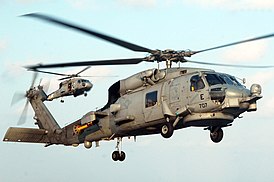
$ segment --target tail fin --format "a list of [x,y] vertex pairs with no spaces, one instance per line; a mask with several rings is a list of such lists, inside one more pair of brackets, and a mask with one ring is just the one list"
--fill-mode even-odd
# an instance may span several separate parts
[[47,108],[43,102],[45,101],[47,97],[45,93],[42,89],[42,87],[38,86],[38,88],[31,88],[31,89],[27,91],[27,97],[32,106],[35,113],[34,119],[38,122],[35,123],[39,126],[40,129],[28,128],[16,128],[10,127],[7,131],[3,140],[4,141],[9,142],[7,141],[14,142],[26,142],[35,143],[58,144],[64,144],[64,142],[62,136],[62,130]]
[[44,129],[51,133],[54,133],[60,131],[61,129],[60,127],[43,102],[46,100],[47,96],[44,91],[40,88],[36,89],[33,89],[32,91],[33,93],[28,96],[30,102],[32,106],[35,113],[35,115],[34,120],[35,118],[40,129]]

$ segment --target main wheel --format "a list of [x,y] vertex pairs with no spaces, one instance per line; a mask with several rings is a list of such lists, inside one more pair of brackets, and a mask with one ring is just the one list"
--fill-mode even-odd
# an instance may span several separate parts
[[120,156],[119,151],[114,151],[112,154],[112,159],[115,161],[119,160]]
[[173,125],[169,122],[167,122],[162,126],[161,131],[161,135],[165,138],[170,138],[173,134],[174,130]]
[[125,152],[121,151],[120,155],[119,156],[119,161],[124,161],[126,156]]
[[214,143],[218,143],[222,140],[223,136],[223,131],[220,127],[219,129],[212,129],[210,133],[210,137],[211,139]]

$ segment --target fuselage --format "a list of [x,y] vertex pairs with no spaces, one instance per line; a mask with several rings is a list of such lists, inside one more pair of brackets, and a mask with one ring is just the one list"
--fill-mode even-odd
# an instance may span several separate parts
[[97,141],[103,139],[116,137],[145,135],[160,133],[161,126],[169,119],[172,123],[177,122],[173,129],[178,129],[192,126],[203,127],[226,127],[244,111],[256,111],[256,100],[260,99],[260,85],[254,85],[251,91],[241,84],[231,75],[222,73],[218,73],[212,70],[189,68],[173,68],[165,70],[147,70],[136,74],[126,79],[118,81],[109,88],[109,100],[106,106],[96,112],[101,112],[106,114],[104,116],[91,112],[82,117],[80,124],[88,123],[89,119],[98,117],[95,125],[89,127],[80,134],[85,141]]
[[89,91],[90,91],[93,86],[91,82],[89,80],[78,78],[73,78],[61,82],[59,85],[59,89],[55,91],[48,95],[47,100],[50,101],[51,101],[58,98],[72,95],[75,97],[84,94]]
[[118,81],[109,88],[109,96],[107,104],[102,108],[96,111],[90,111],[78,120],[62,128],[60,127],[43,102],[48,99],[41,86],[27,90],[26,95],[35,112],[34,118],[39,129],[19,128],[10,128],[4,137],[4,141],[27,142],[38,143],[71,145],[76,146],[82,142],[86,148],[90,148],[93,141],[108,140],[130,136],[148,135],[161,133],[163,137],[168,138],[172,136],[174,130],[193,126],[200,127],[206,127],[210,132],[211,140],[216,143],[221,142],[223,135],[222,128],[230,125],[241,113],[246,112],[256,111],[257,107],[256,101],[261,98],[261,87],[257,84],[253,84],[249,90],[237,81],[234,77],[228,74],[218,73],[212,70],[189,68],[173,68],[163,70],[153,69],[147,70]]

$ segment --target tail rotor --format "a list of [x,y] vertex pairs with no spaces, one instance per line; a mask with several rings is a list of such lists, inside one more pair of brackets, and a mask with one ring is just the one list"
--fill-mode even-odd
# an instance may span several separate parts
[[38,76],[38,74],[36,71],[33,75],[33,76],[30,87],[29,86],[29,90],[25,91],[27,92],[25,93],[16,92],[13,96],[11,103],[11,107],[12,106],[22,100],[26,98],[27,99],[26,101],[23,109],[19,119],[17,123],[17,125],[21,125],[25,123],[26,121],[29,105],[29,103],[28,92],[32,89],[33,89]]

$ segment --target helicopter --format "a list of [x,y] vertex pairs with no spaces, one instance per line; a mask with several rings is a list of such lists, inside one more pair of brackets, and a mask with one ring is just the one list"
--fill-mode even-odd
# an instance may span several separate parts
[[[59,83],[59,87],[58,89],[47,96],[47,101],[51,101],[53,100],[61,97],[61,103],[63,103],[64,102],[63,97],[72,95],[75,97],[82,95],[87,96],[87,92],[90,91],[93,86],[93,85],[89,80],[80,78],[81,77],[80,74],[90,68],[90,66],[88,66],[75,74],[67,74],[52,72],[35,69],[31,69],[28,71],[31,71],[43,73],[52,74],[66,77],[59,79],[59,81],[63,81]],[[90,76],[84,76],[87,77],[92,77]]]
[[222,73],[209,69],[200,68],[172,67],[172,63],[183,63],[188,62],[193,63],[224,66],[232,66],[254,68],[272,68],[273,66],[256,66],[234,65],[218,63],[199,62],[187,60],[186,57],[190,57],[195,54],[244,43],[272,37],[274,34],[270,34],[254,38],[196,51],[177,51],[169,49],[163,50],[154,50],[118,39],[78,25],[50,16],[38,13],[30,13],[22,16],[34,18],[59,26],[69,28],[123,47],[133,51],[145,52],[150,54],[143,58],[136,58],[105,60],[44,64],[26,66],[26,68],[31,70],[60,67],[79,66],[118,65],[137,64],[143,62],[166,62],[166,69],[148,69],[132,75],[127,78],[119,80],[109,87],[108,92],[108,100],[105,106],[97,110],[88,112],[77,120],[62,128],[61,128],[44,103],[48,99],[42,86],[32,87],[27,91],[25,96],[33,108],[34,112],[34,120],[39,129],[35,128],[26,128],[10,127],[5,134],[3,141],[8,142],[20,142],[41,143],[45,144],[45,147],[52,145],[76,146],[83,144],[85,148],[90,149],[94,141],[97,147],[100,141],[104,140],[109,141],[117,139],[116,148],[110,157],[115,161],[124,161],[126,157],[125,153],[122,149],[122,138],[127,137],[135,137],[143,135],[161,134],[163,138],[168,138],[172,137],[174,130],[184,129],[190,127],[201,127],[209,131],[210,139],[215,143],[221,142],[223,138],[223,128],[231,126],[234,120],[241,117],[240,115],[245,112],[255,112],[257,109],[257,101],[262,98],[262,87],[258,84],[254,84],[248,89],[238,81],[236,77],[227,73]]

